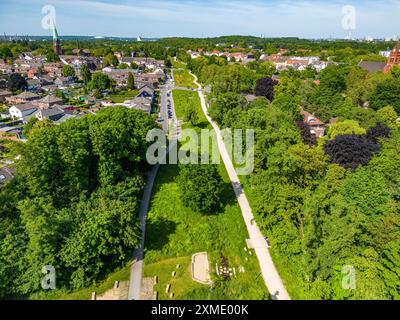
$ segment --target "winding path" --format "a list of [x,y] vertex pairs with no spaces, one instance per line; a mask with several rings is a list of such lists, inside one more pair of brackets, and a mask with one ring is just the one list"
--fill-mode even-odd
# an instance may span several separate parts
[[261,232],[256,223],[248,201],[240,181],[232,163],[231,159],[227,151],[221,135],[220,129],[216,123],[209,117],[207,110],[207,106],[203,92],[202,87],[198,82],[197,77],[191,73],[195,80],[195,82],[199,87],[198,93],[200,98],[202,109],[207,119],[214,129],[216,133],[217,137],[219,151],[228,173],[241,209],[243,218],[245,222],[248,232],[250,238],[249,241],[254,249],[259,262],[260,267],[263,279],[271,295],[272,299],[277,300],[290,300],[290,297],[285,288],[278,272],[275,267],[270,254],[268,244]]

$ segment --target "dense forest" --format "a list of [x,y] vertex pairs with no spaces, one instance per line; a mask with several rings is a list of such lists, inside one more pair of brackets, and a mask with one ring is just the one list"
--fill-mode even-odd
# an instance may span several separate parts
[[[247,67],[237,64],[228,64],[221,59],[203,57],[190,61],[189,66],[199,77],[203,83],[212,86],[212,92],[209,96],[210,115],[223,127],[256,129],[255,171],[243,181],[258,223],[271,242],[274,259],[293,299],[400,299],[400,125],[396,123],[400,110],[400,87],[399,68],[389,74],[377,73],[369,74],[354,64],[331,65],[318,75],[310,69],[300,72],[292,70],[283,71],[279,76],[279,82],[272,80],[268,66],[263,63]],[[324,137],[317,140],[310,133],[310,128],[303,122],[300,113],[301,106],[320,117],[325,121],[333,120]],[[343,271],[349,266],[356,271],[356,289],[346,290],[342,285]],[[258,98],[252,102],[246,102],[245,95],[257,93]]]
[[57,278],[57,289],[68,290],[85,287],[101,279],[116,268],[124,265],[130,258],[132,251],[138,244],[141,234],[137,217],[137,211],[145,181],[144,173],[148,165],[145,159],[148,143],[145,139],[148,131],[156,126],[153,119],[140,111],[117,107],[103,110],[94,115],[72,120],[58,126],[46,121],[37,123],[30,128],[28,142],[18,151],[21,155],[15,179],[0,190],[0,298],[29,296],[36,292],[41,291],[42,267],[48,265],[54,266]]

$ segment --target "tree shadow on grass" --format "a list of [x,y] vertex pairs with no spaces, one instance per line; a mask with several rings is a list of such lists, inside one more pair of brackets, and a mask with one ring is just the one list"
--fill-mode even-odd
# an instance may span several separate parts
[[234,205],[237,203],[237,199],[234,191],[231,182],[225,182],[223,186],[223,191],[221,199],[222,206],[225,207],[228,205]]
[[146,235],[145,246],[146,250],[161,250],[167,243],[168,245],[170,235],[176,231],[177,223],[173,221],[167,220],[163,218],[157,218],[157,220],[148,220],[146,226]]
[[196,127],[200,129],[208,129],[209,127],[209,123],[207,121],[204,121],[196,123]]

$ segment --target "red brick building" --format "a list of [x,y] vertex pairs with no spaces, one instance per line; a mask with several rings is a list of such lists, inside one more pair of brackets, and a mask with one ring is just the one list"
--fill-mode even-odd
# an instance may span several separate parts
[[384,70],[385,73],[389,73],[394,66],[399,66],[400,68],[400,42],[398,42],[396,46],[392,50],[389,57],[388,62]]

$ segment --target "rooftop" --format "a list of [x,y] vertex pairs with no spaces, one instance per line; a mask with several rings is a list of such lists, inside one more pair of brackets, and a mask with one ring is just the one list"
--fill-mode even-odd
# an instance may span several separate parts
[[380,71],[384,71],[384,69],[386,65],[386,63],[384,62],[366,61],[362,60],[358,65],[358,66],[367,71],[371,73],[377,72]]
[[38,99],[40,96],[34,93],[28,92],[29,91],[25,91],[20,94],[16,96],[15,97],[19,99]]

